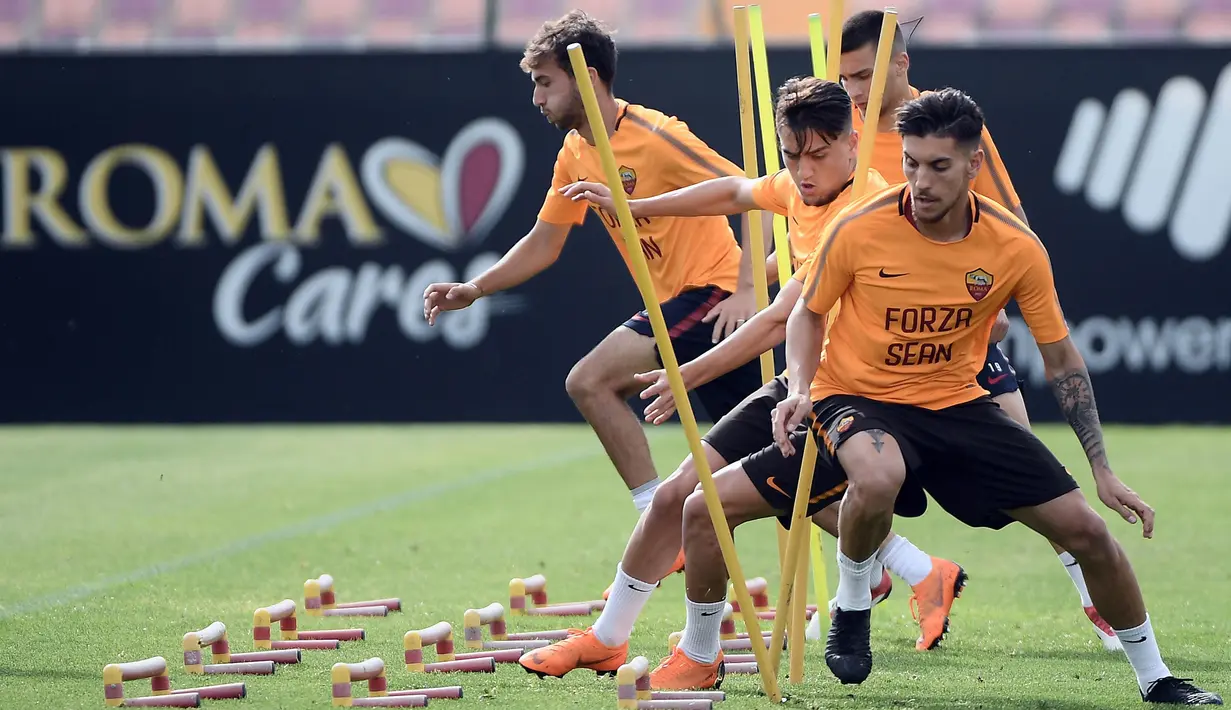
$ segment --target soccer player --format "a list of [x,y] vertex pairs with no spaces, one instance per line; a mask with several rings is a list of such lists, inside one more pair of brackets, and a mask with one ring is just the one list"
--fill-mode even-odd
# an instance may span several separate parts
[[[548,120],[567,134],[555,162],[553,181],[533,228],[497,264],[467,283],[434,283],[425,290],[424,313],[430,325],[442,312],[465,308],[481,297],[519,285],[556,262],[572,226],[584,222],[587,204],[566,198],[559,189],[581,179],[599,180],[604,172],[566,51],[570,43],[582,45],[622,178],[622,188],[631,196],[651,196],[716,177],[742,175],[743,171],[698,139],[683,122],[657,111],[615,98],[611,87],[616,74],[617,49],[608,31],[589,14],[576,10],[545,24],[526,46],[521,65],[534,82],[533,102]],[[749,249],[741,251],[725,217],[679,219],[655,217],[636,220],[641,244],[679,361],[692,359],[743,323],[755,310]],[[659,481],[639,418],[626,404],[639,388],[633,374],[660,366],[649,318],[643,310],[615,329],[574,367],[565,380],[566,390],[597,435],[641,512],[649,505]],[[708,415],[716,422],[760,383],[759,369],[754,362],[697,391]],[[594,206],[593,211],[601,219],[627,263],[628,257],[616,214]],[[684,562],[677,556],[675,570]]]
[[[902,139],[894,130],[896,112],[901,105],[919,96],[921,92],[910,84],[908,73],[910,59],[900,27],[895,27],[891,58],[882,101],[872,165],[892,184],[905,182],[902,153]],[[869,10],[852,15],[843,25],[840,77],[858,109],[854,118],[856,130],[861,130],[865,119],[883,16],[883,11]],[[1030,423],[1015,371],[998,344],[1008,330],[1008,316],[1000,313],[989,343],[985,363],[978,376],[978,382],[1013,419],[1028,428]],[[972,191],[992,199],[1005,207],[1024,223],[1028,223],[1016,192],[991,135],[985,127],[980,136],[980,147],[985,157],[973,182]],[[1053,542],[1052,546],[1076,587],[1084,611],[1105,649],[1111,651],[1120,650],[1120,642],[1091,601],[1081,568],[1071,554]]]
[[[787,214],[792,223],[791,257],[798,265],[813,252],[824,224],[849,203],[858,137],[851,130],[849,95],[837,84],[807,76],[788,80],[779,90],[775,114],[786,170],[755,180],[739,177],[718,178],[655,197],[629,201],[634,216],[737,214],[761,208]],[[643,580],[659,580],[680,540],[685,503],[699,482],[690,456],[661,487],[632,535],[616,574],[609,601],[593,628],[548,647],[524,654],[520,663],[530,672],[558,677],[580,667],[603,673],[616,670],[626,659],[632,626],[656,585]],[[920,611],[920,650],[934,647],[944,634],[946,618],[965,573],[954,562],[930,557],[903,539],[890,536],[884,565],[905,576],[921,571],[913,586]],[[723,418],[702,439],[708,463],[713,471],[768,448],[771,459],[780,459],[772,437],[770,414],[788,390],[781,376],[748,396],[737,408]],[[684,637],[671,658],[651,673],[651,685],[658,690],[715,686],[719,679],[718,628],[724,603],[694,604],[690,600]],[[782,331],[788,314],[802,292],[803,270],[785,286],[772,306],[759,313],[724,342],[694,362],[721,357],[716,374],[700,373],[708,379],[744,365],[769,347],[764,342]],[[815,514],[840,499],[845,484],[838,471],[830,467],[811,513]],[[609,190],[598,183],[580,182],[568,187],[564,194],[613,209]],[[887,596],[891,586],[883,570],[870,594],[875,598]],[[792,484],[769,477],[766,490],[780,502],[786,500],[779,489]],[[904,512],[918,515],[926,504],[920,491]],[[875,172],[868,174],[870,187],[888,186]],[[788,462],[795,467],[786,477],[798,476],[801,456]],[[835,515],[830,530],[837,532]],[[699,514],[708,515],[702,503]]]
[[[1028,429],[1015,422],[974,383],[996,315],[1013,297],[1036,339],[1055,397],[1086,452],[1100,499],[1132,524],[1140,520],[1145,538],[1153,535],[1154,511],[1116,476],[1110,467],[1088,370],[1068,332],[1046,250],[1037,236],[1005,207],[969,189],[985,155],[979,146],[984,115],[972,99],[958,90],[946,89],[910,100],[897,113],[907,183],[875,193],[849,206],[829,224],[786,329],[790,395],[775,409],[773,431],[782,456],[791,456],[801,444],[793,433],[811,412],[813,433],[828,465],[843,470],[849,482],[840,519],[838,604],[826,646],[826,664],[842,683],[860,683],[871,673],[869,570],[890,526],[899,492],[921,486],[941,507],[967,526],[1000,529],[1017,520],[1069,551],[1082,564],[1095,603],[1122,642],[1144,702],[1221,706],[1221,698],[1171,674],[1161,656],[1137,581],[1125,553],[1062,464]],[[712,532],[699,525],[684,534],[691,596],[694,574],[707,576],[700,588],[717,590],[726,581]],[[774,514],[776,505],[740,506],[737,501],[758,502],[749,476],[728,475],[729,468],[715,478],[733,524]],[[840,297],[844,305],[826,331],[827,314]]]

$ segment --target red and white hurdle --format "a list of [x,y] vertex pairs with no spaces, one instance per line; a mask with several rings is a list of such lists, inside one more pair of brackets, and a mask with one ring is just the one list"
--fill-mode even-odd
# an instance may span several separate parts
[[305,613],[310,616],[384,616],[388,613],[401,611],[401,603],[399,598],[391,598],[341,603],[336,601],[335,581],[330,574],[322,574],[318,578],[306,580],[304,584],[304,603]]
[[[240,699],[246,697],[246,687],[244,683],[236,683],[175,690],[171,688],[167,663],[164,657],[157,656],[136,661],[106,665],[103,670],[104,695],[106,705],[112,707],[199,707],[201,699]],[[125,698],[123,682],[148,678],[151,682],[152,696]]]

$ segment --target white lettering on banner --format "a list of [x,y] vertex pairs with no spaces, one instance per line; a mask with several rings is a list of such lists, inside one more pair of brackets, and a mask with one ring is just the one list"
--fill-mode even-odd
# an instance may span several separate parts
[[[1161,373],[1173,370],[1183,374],[1197,375],[1231,370],[1231,318],[1225,317],[1214,320],[1203,316],[1169,317],[1162,320],[1147,318],[1136,321],[1129,318],[1098,315],[1070,325],[1071,334],[1092,375],[1123,369],[1132,373]],[[1046,383],[1042,359],[1025,322],[1020,317],[1012,317],[1009,333],[1001,344],[1020,376],[1037,387]]]
[[370,321],[382,305],[395,310],[400,329],[409,340],[420,343],[440,337],[452,348],[462,350],[476,346],[487,335],[491,313],[488,299],[482,299],[463,311],[446,314],[435,327],[428,327],[423,317],[423,291],[432,283],[469,280],[499,260],[498,254],[485,251],[470,261],[461,280],[452,265],[441,258],[424,262],[408,278],[400,265],[385,267],[367,261],[354,272],[344,267],[331,266],[307,277],[292,289],[283,306],[276,306],[253,318],[245,317],[247,296],[254,282],[268,271],[279,284],[292,284],[300,275],[303,260],[298,248],[286,242],[267,242],[250,247],[235,258],[220,277],[213,298],[213,315],[218,332],[232,345],[252,348],[269,340],[281,330],[290,342],[301,347],[319,341],[328,345],[360,344],[365,340]]

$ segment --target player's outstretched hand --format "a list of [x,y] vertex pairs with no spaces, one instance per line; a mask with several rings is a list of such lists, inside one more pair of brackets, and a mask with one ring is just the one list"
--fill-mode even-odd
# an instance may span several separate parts
[[744,288],[737,291],[717,304],[702,318],[702,322],[714,322],[714,328],[712,342],[716,343],[728,336],[741,326],[756,313],[755,297],[751,289]]
[[1130,524],[1135,524],[1139,518],[1142,522],[1143,538],[1152,538],[1154,526],[1154,510],[1142,500],[1138,494],[1129,488],[1108,470],[1096,478],[1097,493],[1100,500],[1107,506],[1119,514]]
[[808,395],[795,393],[789,396],[777,405],[771,415],[773,436],[775,443],[786,457],[794,456],[795,451],[794,446],[790,440],[790,436],[799,426],[811,409],[811,401]]
[[433,283],[427,287],[424,293],[424,317],[429,325],[434,325],[436,319],[441,312],[462,309],[469,306],[482,295],[481,289],[471,283]]
[[636,381],[650,384],[640,395],[641,400],[655,398],[644,410],[645,421],[657,425],[661,424],[669,419],[676,410],[674,398],[665,370],[660,369],[645,373],[640,373],[633,375]]
[[559,189],[562,194],[574,201],[586,200],[614,214],[616,209],[610,190],[605,185],[596,182],[579,181]]

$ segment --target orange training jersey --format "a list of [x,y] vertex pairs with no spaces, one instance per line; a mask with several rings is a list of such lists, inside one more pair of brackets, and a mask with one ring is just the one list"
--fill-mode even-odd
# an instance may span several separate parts
[[971,229],[964,239],[949,243],[931,241],[918,232],[909,218],[910,200],[907,185],[896,185],[852,204],[832,221],[822,239],[825,243],[806,277],[804,298],[810,311],[825,315],[840,296],[843,310],[828,326],[828,343],[810,390],[814,402],[836,394],[860,395],[879,401],[939,409],[966,402],[987,394],[975,381],[984,362],[991,328],[1000,309],[1013,297],[1039,344],[1061,341],[1068,333],[1055,290],[1048,254],[1039,240],[1024,224],[997,203],[973,192],[968,193]]
[[[651,109],[619,101],[620,111],[610,140],[622,180],[622,188],[631,199],[655,196],[713,178],[744,174],[743,170],[728,161],[691,133],[684,122]],[[726,216],[704,217],[658,217],[638,219],[636,227],[658,299],[666,302],[686,289],[713,285],[732,293],[737,287],[740,250]],[[587,201],[575,202],[559,193],[559,189],[579,180],[606,183],[599,152],[574,130],[567,135],[555,163],[553,182],[537,218],[553,224],[581,224],[585,218]],[[617,217],[590,203],[591,209],[598,214],[631,270],[631,264]]]
[[[752,191],[752,196],[758,207],[788,217],[790,255],[792,269],[801,282],[800,267],[816,247],[824,228],[832,218],[850,203],[853,179],[848,181],[843,189],[830,204],[818,206],[809,206],[804,203],[796,185],[786,169],[782,169],[773,174],[756,179]],[[889,186],[876,170],[869,170],[866,190],[871,193]]]
[[[974,192],[989,197],[1012,211],[1020,208],[1020,201],[986,125],[983,130],[980,145],[985,154],[984,162],[971,187]],[[901,136],[895,131],[882,132],[878,131],[871,165],[893,184],[907,182],[903,171],[902,144]],[[863,121],[858,108],[853,107],[854,130],[862,131]],[[912,96],[917,98],[922,92],[911,86]]]

